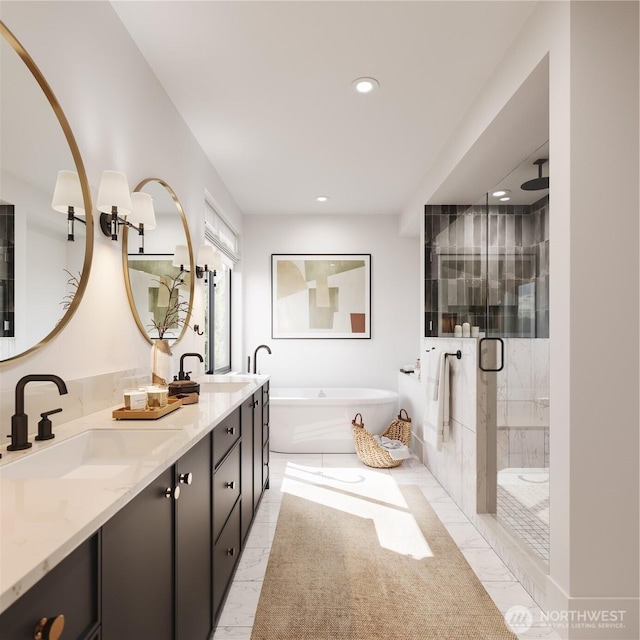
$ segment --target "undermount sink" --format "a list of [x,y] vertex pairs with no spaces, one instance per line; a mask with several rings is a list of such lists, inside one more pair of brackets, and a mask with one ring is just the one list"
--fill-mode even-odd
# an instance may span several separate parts
[[54,444],[42,450],[32,450],[19,459],[0,467],[0,479],[39,478],[50,478],[76,480],[104,479],[113,478],[133,466],[158,460],[163,456],[167,443],[179,434],[180,430],[121,429],[93,429]]
[[214,382],[200,382],[200,392],[220,392],[233,393],[242,390],[252,383],[248,381],[240,382],[229,381],[229,382],[220,381]]

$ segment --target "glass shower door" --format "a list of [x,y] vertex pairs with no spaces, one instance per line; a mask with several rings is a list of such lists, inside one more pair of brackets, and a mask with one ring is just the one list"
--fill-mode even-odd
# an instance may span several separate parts
[[512,205],[498,204],[498,200],[487,194],[484,198],[484,222],[486,226],[485,261],[485,304],[482,336],[479,341],[479,371],[487,385],[487,469],[495,474],[488,479],[486,511],[495,514],[496,520],[519,539],[531,556],[544,565],[548,565],[549,543],[549,321],[548,287],[549,279],[548,195],[532,194],[533,203]]

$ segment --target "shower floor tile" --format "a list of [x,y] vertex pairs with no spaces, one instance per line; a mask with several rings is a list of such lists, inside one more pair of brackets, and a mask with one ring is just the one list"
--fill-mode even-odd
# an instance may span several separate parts
[[497,502],[497,520],[510,529],[547,565],[549,561],[549,473],[547,468],[507,468],[498,472]]

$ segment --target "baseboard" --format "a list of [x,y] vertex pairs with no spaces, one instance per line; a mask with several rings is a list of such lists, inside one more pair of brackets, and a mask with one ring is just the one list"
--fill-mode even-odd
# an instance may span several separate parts
[[569,640],[638,640],[640,636],[640,599],[636,597],[570,597],[551,577],[547,576],[547,608],[542,610],[547,619],[548,623],[560,637]]

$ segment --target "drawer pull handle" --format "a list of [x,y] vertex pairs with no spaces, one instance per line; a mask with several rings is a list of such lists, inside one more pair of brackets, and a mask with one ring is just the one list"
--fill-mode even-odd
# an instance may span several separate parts
[[228,548],[226,552],[228,556],[234,556],[235,554],[235,548]]
[[45,617],[41,618],[34,628],[33,636],[34,640],[59,640],[64,629],[65,620],[63,615],[61,614],[49,619]]
[[235,427],[227,427],[226,429],[226,433],[232,435],[236,434],[235,433]]
[[193,474],[190,472],[185,473],[179,474],[178,478],[180,483],[185,483],[183,484],[191,485],[193,481]]
[[264,462],[264,466],[268,467],[269,466],[269,462],[267,461],[268,462]]
[[165,494],[164,494],[166,498],[172,498],[175,500],[179,499],[180,492],[180,488],[181,487],[177,486],[174,488],[169,487],[165,490]]
[[257,400],[255,400],[252,405],[253,408],[257,408],[259,404],[259,401]]
[[234,488],[235,490],[235,481],[230,481],[232,482],[227,482],[225,483],[225,487],[233,490]]

